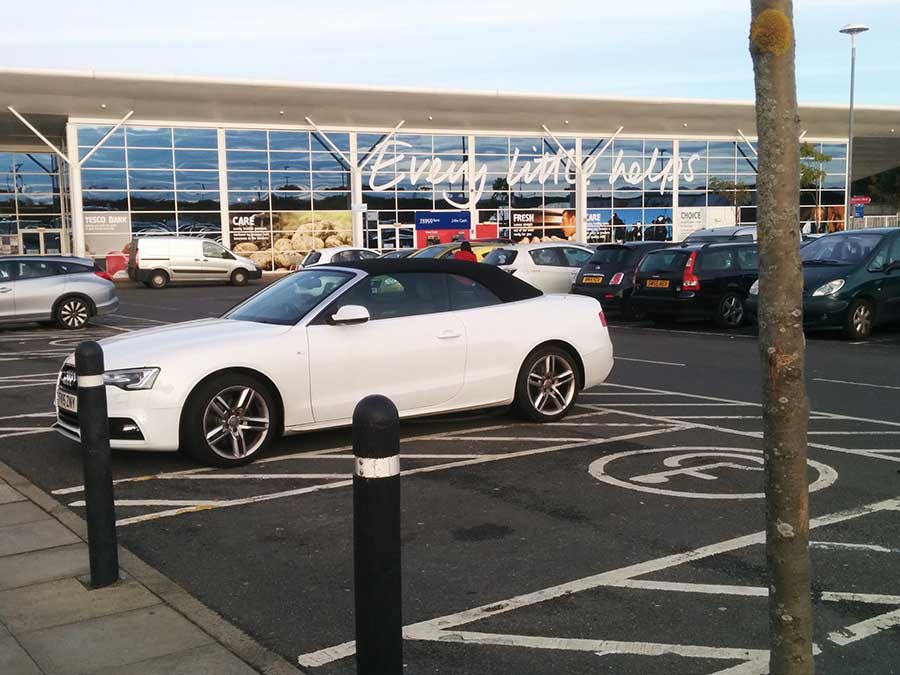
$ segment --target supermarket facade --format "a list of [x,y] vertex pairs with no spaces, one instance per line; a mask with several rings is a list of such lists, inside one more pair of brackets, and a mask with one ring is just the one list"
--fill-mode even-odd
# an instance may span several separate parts
[[[100,257],[127,248],[133,236],[169,235],[213,237],[271,269],[288,267],[311,248],[352,244],[385,249],[463,237],[554,238],[593,242],[620,239],[680,240],[695,228],[756,222],[756,178],[755,113],[751,102],[600,98],[493,92],[461,92],[0,69],[0,253],[70,252]],[[840,106],[801,106],[802,138],[814,178],[803,183],[800,220],[819,232],[843,228],[848,179],[859,180],[900,165],[900,108],[857,108],[853,167],[847,165],[847,109]]]

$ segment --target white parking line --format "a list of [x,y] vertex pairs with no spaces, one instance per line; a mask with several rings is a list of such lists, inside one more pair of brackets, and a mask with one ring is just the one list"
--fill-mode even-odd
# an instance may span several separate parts
[[[190,500],[169,500],[155,499],[137,500],[124,499],[120,500],[115,500],[115,506],[121,506],[125,507],[132,506],[184,506],[195,507],[195,510],[202,510],[202,507],[210,507],[224,503],[220,500],[210,500],[206,501]],[[80,500],[67,504],[71,507],[84,507],[87,502]]]
[[633,362],[657,365],[679,367],[686,367],[688,364],[660,361],[633,358],[629,358],[616,356],[613,360],[622,361]]
[[872,544],[863,544],[843,542],[819,541],[810,541],[808,545],[812,548],[817,548],[825,550],[859,550],[884,553],[900,553],[900,549],[894,549]]
[[850,381],[821,378],[811,378],[814,381],[829,383],[849,385],[892,390],[900,390],[900,386],[883,385],[877,384]]
[[32,435],[36,434],[50,432],[54,430],[48,426],[47,428],[30,430],[31,431],[22,431],[11,433],[4,433],[0,434],[0,439],[7,438],[22,436]]
[[880,632],[900,625],[900,610],[894,610],[864,621],[862,621],[835,632],[829,633],[828,640],[840,646],[845,646],[874,635]]

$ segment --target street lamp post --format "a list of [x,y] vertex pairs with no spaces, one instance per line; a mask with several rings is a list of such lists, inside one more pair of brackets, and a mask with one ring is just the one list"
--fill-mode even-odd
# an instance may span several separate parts
[[856,64],[856,35],[868,31],[868,27],[862,24],[848,24],[839,31],[844,34],[850,35],[851,41],[851,63],[848,142],[847,159],[847,174],[845,192],[845,230],[850,229],[850,217],[852,186],[852,172],[854,121],[855,68]]

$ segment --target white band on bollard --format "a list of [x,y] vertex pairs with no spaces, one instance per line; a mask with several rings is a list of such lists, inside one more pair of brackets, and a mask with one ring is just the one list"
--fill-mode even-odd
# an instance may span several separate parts
[[364,478],[384,478],[396,476],[400,474],[400,469],[399,454],[394,456],[383,458],[373,458],[357,457],[355,463],[355,475]]
[[78,375],[77,380],[78,387],[83,388],[104,386],[104,379],[103,375]]

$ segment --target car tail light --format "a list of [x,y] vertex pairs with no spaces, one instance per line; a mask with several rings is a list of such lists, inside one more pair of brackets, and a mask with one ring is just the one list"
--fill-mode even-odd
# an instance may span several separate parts
[[607,326],[607,320],[606,320],[604,312],[600,311],[602,312],[599,312],[599,318],[602,325],[605,329]]
[[690,255],[683,272],[683,278],[682,285],[684,290],[688,290],[695,291],[700,290],[700,282],[698,277],[694,273],[694,267],[696,263],[697,256],[697,252],[693,251]]
[[110,281],[112,281],[112,277],[106,271],[100,270],[95,270],[94,273],[97,276],[103,279]]
[[608,285],[620,285],[624,278],[624,274],[621,272],[614,274]]

